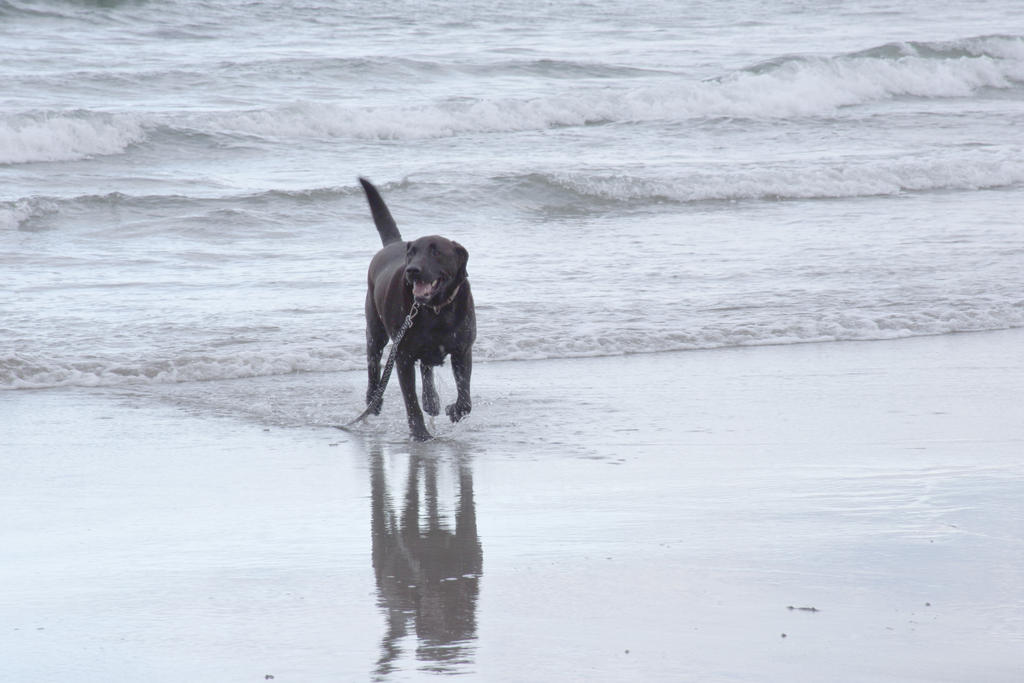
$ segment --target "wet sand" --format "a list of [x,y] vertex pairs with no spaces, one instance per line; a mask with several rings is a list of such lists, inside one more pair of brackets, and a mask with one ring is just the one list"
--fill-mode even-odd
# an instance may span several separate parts
[[[354,435],[321,426],[358,412],[362,372],[169,387],[164,393],[90,388],[0,393],[4,455],[0,460],[0,679],[15,681],[97,681],[297,682],[430,679],[445,673],[483,681],[1020,681],[1024,674],[1024,330],[882,342],[800,345],[591,359],[481,364],[475,369],[475,413],[462,425],[433,424],[440,438],[423,445],[407,441],[397,393],[389,392],[385,413]],[[232,390],[247,398],[233,411],[223,400]]]

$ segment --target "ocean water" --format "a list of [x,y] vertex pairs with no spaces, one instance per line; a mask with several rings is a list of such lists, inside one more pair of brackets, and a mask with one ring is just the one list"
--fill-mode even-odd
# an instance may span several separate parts
[[[748,0],[679,3],[609,0],[462,2],[44,1],[0,1],[0,389],[78,386],[149,390],[223,379],[226,404],[243,405],[249,381],[363,369],[365,265],[380,245],[356,177],[377,182],[407,239],[438,232],[466,245],[478,312],[477,373],[494,361],[619,355],[734,346],[872,340],[1024,327],[1024,27],[1017,2],[823,2]],[[358,412],[362,393],[354,392],[330,413],[310,416],[314,422]]]
[[[1024,21],[1019,0],[562,0],[378,0],[0,0],[0,479],[0,548],[0,679],[93,681],[418,680],[448,673],[501,682],[531,671],[540,680],[809,680],[925,680],[1021,681],[1022,410],[1013,376],[1024,313]],[[380,245],[357,177],[377,183],[407,238],[439,232],[466,245],[478,317],[473,415],[457,425],[427,423],[437,441],[410,444],[397,387],[390,386],[383,414],[355,436],[324,428],[362,411],[365,385],[363,304],[367,263]],[[455,393],[448,369],[437,373],[442,402]]]

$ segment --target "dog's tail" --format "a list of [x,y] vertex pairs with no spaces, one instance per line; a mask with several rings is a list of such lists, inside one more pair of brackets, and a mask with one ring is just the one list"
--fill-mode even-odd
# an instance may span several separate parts
[[359,180],[365,192],[375,224],[381,238],[383,245],[402,240],[400,232],[387,206],[374,185],[364,178],[360,177]]

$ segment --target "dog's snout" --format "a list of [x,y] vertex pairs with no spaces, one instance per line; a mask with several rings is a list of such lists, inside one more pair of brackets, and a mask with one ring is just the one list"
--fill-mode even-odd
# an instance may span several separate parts
[[405,274],[407,278],[415,278],[419,276],[421,272],[421,270],[419,266],[412,264],[405,267]]

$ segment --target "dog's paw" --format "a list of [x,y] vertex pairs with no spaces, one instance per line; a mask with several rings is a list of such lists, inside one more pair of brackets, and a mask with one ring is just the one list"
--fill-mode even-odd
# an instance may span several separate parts
[[431,440],[434,437],[424,428],[417,429],[413,428],[410,433],[412,440],[419,442],[423,442]]
[[462,403],[458,402],[451,404],[446,407],[446,413],[452,422],[457,422],[470,413],[472,408],[470,403]]

